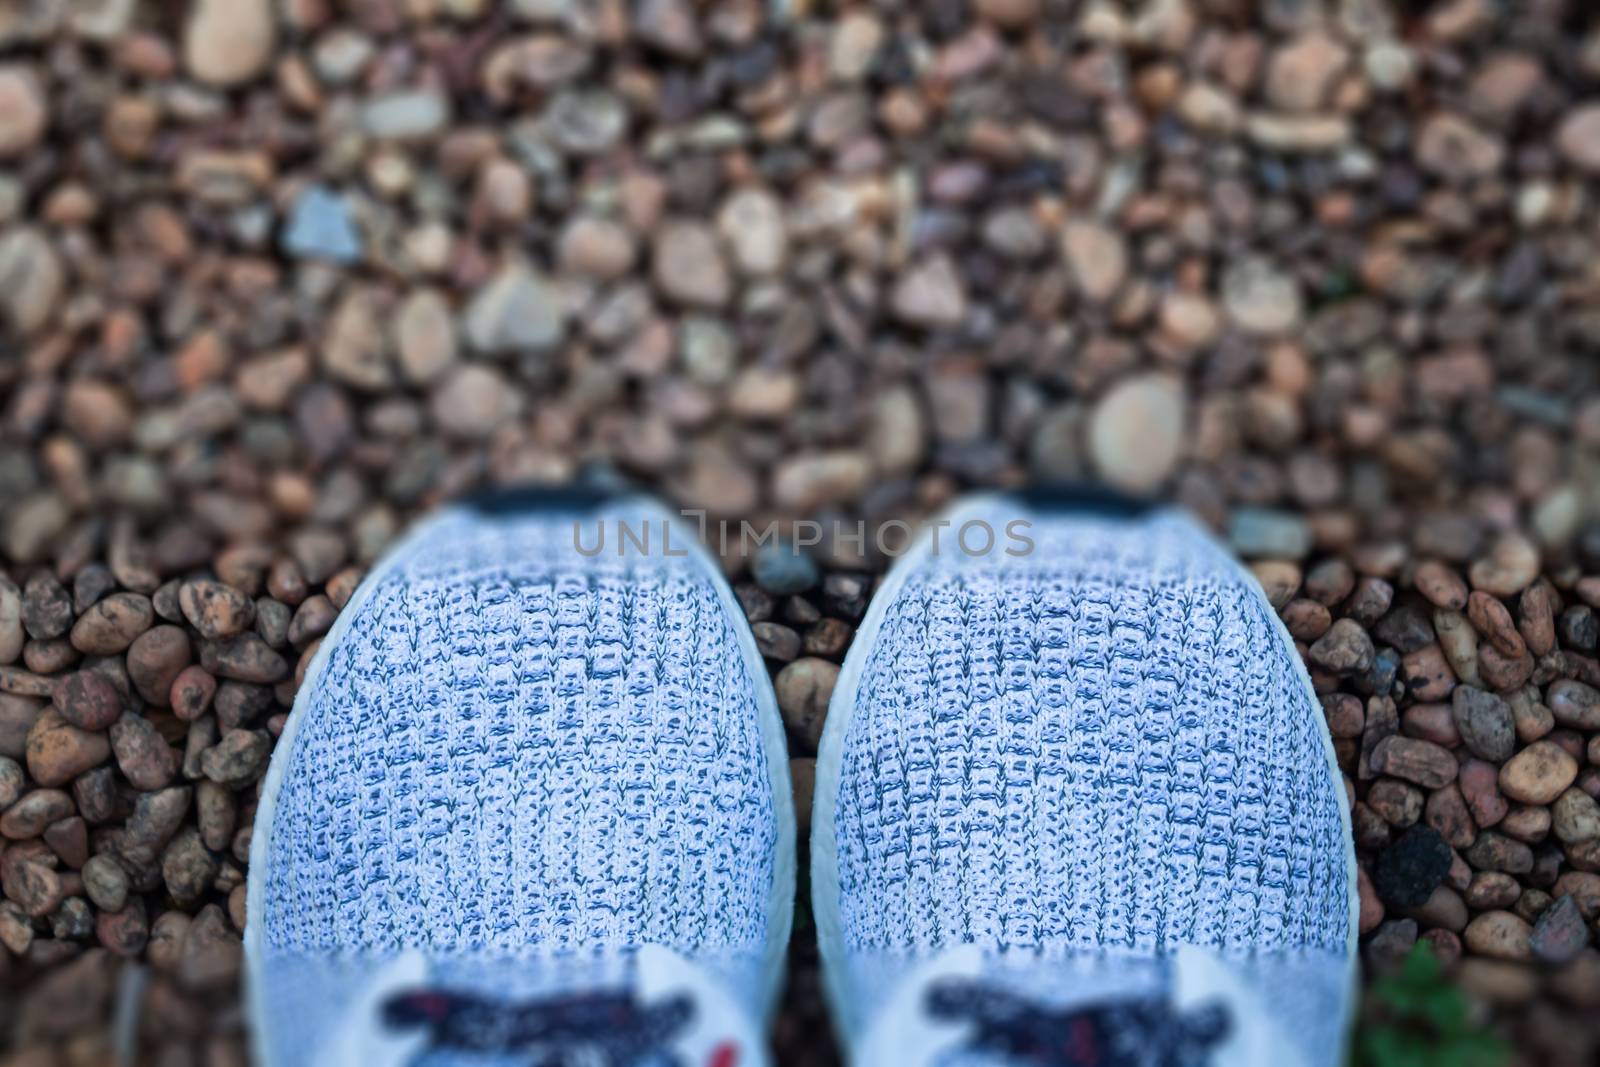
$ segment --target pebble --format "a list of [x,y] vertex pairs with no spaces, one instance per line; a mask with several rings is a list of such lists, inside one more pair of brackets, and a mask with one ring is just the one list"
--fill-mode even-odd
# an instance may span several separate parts
[[127,874],[114,857],[108,854],[99,854],[88,859],[81,872],[86,893],[95,906],[106,912],[120,912],[127,901],[130,888],[130,881]]
[[44,95],[37,73],[29,65],[0,63],[0,158],[16,158],[32,150],[44,136],[50,121],[49,105]]
[[1334,80],[1349,62],[1350,52],[1341,44],[1323,33],[1309,33],[1275,51],[1269,66],[1266,85],[1267,97],[1274,107],[1288,111],[1303,112],[1314,111],[1322,105]]
[[10,579],[0,575],[0,664],[14,663],[21,654],[26,635],[23,623],[23,608],[21,591]]
[[1181,381],[1165,374],[1150,374],[1122,380],[1096,404],[1088,426],[1089,453],[1099,474],[1114,486],[1135,493],[1151,492],[1171,478],[1180,457],[1184,438],[1187,398]]
[[105,730],[121,716],[126,701],[115,685],[103,674],[97,671],[75,671],[61,678],[54,688],[53,701],[55,710],[65,722],[82,730],[93,731]]
[[1121,236],[1113,230],[1096,222],[1075,218],[1063,226],[1061,237],[1062,254],[1081,292],[1092,303],[1106,303],[1122,285],[1128,273],[1128,259],[1126,247]]
[[1473,588],[1501,597],[1512,597],[1528,587],[1538,575],[1540,560],[1539,550],[1528,538],[1516,533],[1507,533],[1496,539],[1486,556],[1477,560],[1470,566],[1468,576]]
[[345,197],[321,185],[311,185],[300,192],[291,209],[288,222],[282,237],[283,250],[293,257],[322,260],[346,265],[362,258],[362,244],[360,234],[353,220]]
[[682,220],[673,220],[664,224],[655,235],[652,256],[652,276],[658,288],[671,300],[688,307],[715,308],[725,305],[732,296],[732,278],[711,229],[703,224]]
[[1486,957],[1511,961],[1524,961],[1531,957],[1530,941],[1531,930],[1527,922],[1514,914],[1504,911],[1490,911],[1481,914],[1470,922],[1463,933],[1463,942],[1470,951]]
[[759,277],[777,272],[787,260],[787,236],[781,204],[769,191],[756,187],[745,187],[730,195],[719,210],[716,221],[719,233],[730,250],[735,266],[746,275]]
[[178,756],[148,720],[131,712],[125,714],[110,729],[110,739],[119,769],[134,787],[147,792],[161,789],[170,783],[178,770]]
[[1556,723],[1566,727],[1587,730],[1600,730],[1600,689],[1574,679],[1558,679],[1549,685],[1545,702]]
[[271,741],[260,731],[236,729],[227,732],[216,745],[206,750],[201,759],[201,768],[206,778],[218,784],[232,788],[240,788],[254,781],[265,766],[271,750]]
[[564,272],[604,281],[614,280],[627,274],[634,266],[637,256],[636,242],[627,228],[609,219],[596,216],[580,216],[566,224],[559,241],[558,257]]
[[1433,174],[1453,182],[1461,182],[1494,174],[1501,168],[1505,155],[1504,145],[1496,138],[1482,131],[1461,116],[1440,112],[1428,120],[1422,127],[1417,139],[1416,154],[1419,163]]
[[210,87],[229,88],[248,82],[264,72],[270,62],[276,42],[275,21],[272,0],[195,0],[183,36],[184,65],[191,76]]
[[1541,740],[1533,743],[1511,758],[1501,769],[1499,776],[1500,789],[1510,798],[1528,804],[1549,804],[1572,784],[1578,774],[1578,763],[1563,747],[1549,740]]
[[1572,110],[1562,120],[1555,134],[1555,144],[1561,155],[1571,164],[1580,170],[1590,174],[1600,174],[1600,102],[1590,102]]
[[380,140],[403,141],[420,141],[433,136],[445,127],[450,117],[451,108],[448,97],[433,89],[396,90],[381,94],[366,101],[361,111],[361,124],[369,135]]
[[41,713],[28,734],[26,751],[29,774],[36,783],[45,786],[64,785],[79,774],[105,762],[110,757],[110,741],[104,732],[84,730],[74,726],[61,717],[59,712],[52,708]]
[[522,407],[521,396],[497,369],[479,364],[465,364],[454,367],[432,393],[429,409],[435,422],[451,437],[469,440],[480,440],[492,436],[500,427],[520,414]]
[[469,344],[475,351],[489,355],[506,354],[526,350],[545,350],[558,345],[565,336],[564,315],[559,301],[548,282],[520,263],[512,262],[503,267],[472,299],[465,314],[464,331]]
[[438,289],[418,288],[409,293],[398,309],[395,321],[396,352],[399,369],[407,382],[421,386],[434,382],[455,363],[457,356],[456,327],[450,304]]
[[1333,673],[1343,675],[1364,673],[1374,665],[1375,651],[1371,638],[1360,624],[1351,619],[1339,619],[1310,647],[1309,656],[1311,662]]
[[255,604],[249,597],[219,581],[204,579],[198,579],[184,583],[179,590],[179,605],[187,621],[206,639],[213,640],[231,637],[248,630],[255,623]]
[[1288,332],[1299,325],[1303,314],[1303,300],[1299,286],[1294,279],[1277,268],[1271,261],[1257,257],[1246,257],[1231,264],[1224,271],[1221,282],[1224,309],[1232,322],[1240,329],[1251,334],[1270,335]]
[[1460,685],[1452,694],[1454,721],[1462,739],[1469,750],[1482,759],[1498,763],[1510,758],[1516,747],[1516,736],[1511,708],[1496,695],[1467,685]]
[[751,574],[759,586],[774,595],[784,596],[802,593],[814,588],[820,579],[819,567],[808,553],[786,542],[775,542],[761,545],[751,556]]
[[[65,292],[67,276],[59,255],[43,232],[33,227],[11,227],[0,236],[0,308],[11,327],[24,336],[36,334],[49,324]],[[19,539],[26,543],[33,539],[21,539],[14,533],[10,536],[14,545]],[[36,501],[54,500],[45,496]],[[36,509],[45,506],[35,501]]]
[[967,314],[967,297],[964,283],[952,260],[943,253],[934,253],[905,271],[895,285],[890,298],[890,308],[897,319],[906,324],[928,329],[954,328],[962,323]]
[[1393,736],[1382,740],[1373,751],[1372,760],[1374,770],[1401,778],[1430,789],[1439,789],[1455,779],[1457,768],[1456,760],[1449,751],[1430,742],[1412,738]]
[[1291,513],[1255,507],[1242,507],[1234,510],[1230,518],[1228,540],[1239,554],[1248,558],[1265,557],[1295,559],[1302,559],[1310,554],[1312,543],[1311,531],[1303,518]]
[[1562,896],[1540,914],[1529,937],[1528,946],[1533,957],[1545,963],[1555,965],[1566,964],[1589,944],[1589,931],[1575,899],[1570,896]]
[[824,659],[807,655],[790,663],[779,672],[774,681],[778,704],[786,725],[793,735],[804,741],[812,751],[820,742],[830,699],[839,674],[839,666]]

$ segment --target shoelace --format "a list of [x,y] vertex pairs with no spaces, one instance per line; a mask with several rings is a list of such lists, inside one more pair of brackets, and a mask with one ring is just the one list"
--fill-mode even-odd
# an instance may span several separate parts
[[638,950],[628,980],[545,990],[535,995],[506,993],[489,981],[468,980],[442,979],[422,955],[412,950],[375,968],[350,1006],[343,1025],[326,1045],[316,1067],[412,1067],[436,1053],[448,1057],[491,1057],[533,1067],[767,1067],[758,1024],[713,973],[661,946],[647,945]]
[[1208,1003],[1182,1012],[1164,998],[1107,1001],[1061,1009],[1043,1005],[976,979],[951,978],[939,981],[927,991],[926,1010],[931,1018],[944,1022],[969,1024],[970,1035],[958,1052],[1045,1067],[1207,1067],[1212,1061],[1212,1052],[1226,1039],[1232,1026],[1226,1008],[1219,1003]]
[[637,1064],[678,1062],[667,1047],[694,1018],[695,1008],[688,996],[678,996],[644,1005],[629,990],[608,991],[517,1001],[501,1000],[449,990],[419,989],[395,994],[381,1006],[384,1023],[393,1030],[426,1030],[425,1051],[445,1049],[460,1052],[517,1054],[534,1067],[632,1067]]

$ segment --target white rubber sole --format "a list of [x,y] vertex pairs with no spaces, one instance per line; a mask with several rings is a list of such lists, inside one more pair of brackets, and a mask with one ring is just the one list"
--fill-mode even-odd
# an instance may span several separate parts
[[[847,654],[830,701],[817,759],[811,831],[811,900],[823,967],[824,987],[838,1044],[849,1056],[855,1036],[862,1031],[865,1021],[855,1018],[859,1008],[846,985],[835,818],[845,741],[854,715],[861,677],[889,608],[911,578],[932,557],[933,531],[927,529],[894,565],[875,596]],[[1345,850],[1349,901],[1348,978],[1352,1008],[1359,995],[1358,921],[1359,897],[1351,818],[1331,733],[1323,715],[1315,716],[1337,796]],[[969,516],[980,515],[998,501],[1009,499],[1002,494],[985,494],[961,499],[944,514],[943,529],[959,529]],[[1238,559],[1197,523],[1195,528],[1229,561],[1274,620],[1278,619],[1258,581]],[[1275,628],[1313,705],[1320,706],[1312,681],[1288,631],[1279,623]],[[1015,505],[1020,513],[1028,510],[1020,501]]]
[[[762,741],[777,824],[777,848],[768,903],[771,920],[763,962],[765,1020],[769,1022],[783,987],[787,949],[792,931],[797,859],[797,835],[786,734],[772,685],[750,627],[725,575],[684,522],[651,498],[640,496],[636,503],[651,521],[672,523],[676,543],[687,546],[688,556],[714,586],[738,642],[743,662],[753,681],[761,723]],[[332,651],[376,589],[405,563],[439,524],[465,509],[455,504],[423,520],[401,538],[364,577],[324,638],[308,667],[274,752],[258,800],[250,850],[244,935],[246,1003],[250,1018],[253,1061],[260,1065],[272,1064],[270,1037],[261,1023],[266,1016],[258,970],[263,964],[260,924],[254,917],[264,914],[264,873],[270,851],[277,801],[311,694],[320,685]]]

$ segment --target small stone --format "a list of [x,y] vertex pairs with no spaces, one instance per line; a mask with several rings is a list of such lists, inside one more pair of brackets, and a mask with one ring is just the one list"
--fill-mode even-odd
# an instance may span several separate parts
[[550,137],[563,151],[576,156],[596,155],[610,150],[620,142],[626,133],[629,120],[627,105],[614,93],[601,89],[571,89],[558,93],[545,111],[544,122]]
[[1430,118],[1423,126],[1417,140],[1416,157],[1424,168],[1449,181],[1460,182],[1493,174],[1499,170],[1505,158],[1505,147],[1500,140],[1480,130],[1463,117],[1443,112]]
[[1322,105],[1334,80],[1344,69],[1350,58],[1349,50],[1325,34],[1314,32],[1301,37],[1275,52],[1269,65],[1266,86],[1267,97],[1274,107],[1288,111],[1314,111]]
[[249,629],[255,621],[255,603],[248,597],[222,582],[206,579],[197,579],[183,584],[179,591],[179,603],[185,617],[205,639],[215,640],[234,636]]
[[81,871],[86,893],[96,907],[108,912],[119,912],[126,903],[130,887],[128,875],[121,865],[111,855],[102,854],[91,857]]
[[574,218],[563,231],[559,243],[559,261],[564,272],[603,281],[610,281],[624,276],[633,268],[637,255],[636,243],[631,233],[623,226],[609,219],[591,215]]
[[27,786],[26,777],[20,764],[10,757],[0,756],[0,811],[4,810],[16,802]]
[[1508,797],[1526,804],[1547,805],[1573,784],[1578,772],[1578,762],[1561,746],[1551,741],[1542,740],[1533,743],[1509,760],[1500,770],[1499,779],[1500,788]]
[[455,323],[449,303],[437,289],[419,288],[411,292],[401,304],[395,320],[395,335],[399,367],[406,380],[414,385],[426,385],[436,380],[455,362],[457,352]]
[[872,462],[862,453],[851,449],[795,456],[781,463],[772,477],[772,492],[777,503],[793,512],[803,514],[825,505],[845,502],[856,498],[868,488],[873,472]]
[[820,578],[819,569],[810,555],[788,542],[780,541],[759,546],[751,557],[751,573],[757,584],[770,593],[781,596],[803,593],[816,585]]
[[835,21],[829,45],[829,69],[834,79],[843,82],[859,82],[868,72],[886,36],[881,21],[869,10],[858,8],[844,13]]
[[118,766],[131,784],[143,791],[159,790],[170,784],[178,769],[178,756],[149,721],[131,712],[123,715],[110,731],[111,742]]
[[162,853],[160,866],[164,883],[175,900],[182,906],[194,905],[210,887],[219,870],[218,860],[203,844],[196,829],[188,827],[178,832]]
[[803,657],[786,666],[778,675],[774,683],[779,707],[788,728],[814,752],[820,741],[830,699],[840,670],[838,665],[817,657]]
[[201,646],[201,664],[208,672],[219,677],[257,684],[274,684],[289,675],[289,666],[285,659],[252,632],[225,641],[209,642]]
[[385,301],[374,287],[358,284],[347,286],[332,314],[326,321],[320,351],[325,368],[330,376],[351,387],[368,392],[382,391],[392,385],[393,377],[384,342],[383,323],[388,312]]
[[1467,615],[1474,628],[1483,636],[1489,639],[1501,653],[1508,657],[1519,658],[1527,653],[1526,643],[1518,631],[1509,611],[1499,599],[1481,591],[1474,591],[1469,597]]
[[[178,977],[183,987],[192,992],[202,992],[220,987],[227,988],[236,984],[243,964],[243,949],[240,937],[229,929],[227,915],[215,904],[206,904],[184,932],[178,967]],[[185,898],[174,892],[182,903]]]
[[23,602],[21,592],[10,579],[0,575],[0,664],[10,664],[15,662],[21,654],[26,637],[23,620]]
[[173,681],[169,694],[169,701],[175,715],[181,720],[191,722],[199,718],[208,710],[217,688],[217,681],[209,672],[196,664],[183,669]]
[[361,237],[352,219],[345,197],[321,185],[311,185],[304,189],[295,200],[282,239],[283,250],[293,257],[324,260],[332,263],[347,264],[359,261],[362,256]]
[[759,277],[776,272],[784,265],[787,253],[787,234],[781,205],[777,198],[765,189],[753,186],[740,189],[727,198],[717,215],[717,229],[730,250],[735,264],[743,274]]
[[1512,913],[1504,911],[1489,911],[1479,915],[1468,925],[1462,936],[1467,948],[1481,956],[1512,961],[1523,961],[1530,958],[1530,927],[1523,919]]
[[1498,763],[1510,758],[1516,747],[1516,737],[1512,712],[1508,704],[1494,694],[1466,685],[1455,688],[1452,698],[1454,721],[1462,739],[1470,751],[1482,759]]
[[43,232],[33,227],[12,227],[0,237],[0,310],[4,311],[6,320],[18,333],[27,336],[37,333],[49,324],[63,295],[66,284],[66,274],[58,253]]
[[276,41],[274,13],[272,0],[196,0],[184,32],[183,53],[186,69],[197,81],[219,88],[230,88],[250,81],[265,71],[271,59]]
[[1430,742],[1399,736],[1391,736],[1379,742],[1372,754],[1372,766],[1374,771],[1399,777],[1429,789],[1441,788],[1456,778],[1457,762],[1448,750]]
[[1424,905],[1448,873],[1452,862],[1451,848],[1436,831],[1426,825],[1414,825],[1379,855],[1372,871],[1372,883],[1379,897],[1388,905],[1403,908],[1415,908]]
[[1436,561],[1423,561],[1416,569],[1414,580],[1417,590],[1435,606],[1446,610],[1459,611],[1466,607],[1469,597],[1469,590],[1466,583],[1456,571]]
[[565,334],[564,315],[559,301],[550,284],[521,263],[510,263],[473,297],[465,316],[465,334],[472,349],[487,354],[505,354],[528,350],[546,350],[559,344]]
[[1256,507],[1242,507],[1234,510],[1231,516],[1228,535],[1229,541],[1239,554],[1248,558],[1265,557],[1301,559],[1310,554],[1312,543],[1312,534],[1305,520],[1297,514]]
[[791,628],[782,624],[769,621],[764,621],[752,624],[752,631],[756,639],[758,649],[764,658],[781,663],[788,663],[797,658],[801,650],[801,636]]
[[206,751],[201,758],[202,771],[209,780],[230,788],[240,788],[254,782],[265,769],[272,745],[266,735],[258,731],[235,729],[227,732],[216,745]]
[[53,707],[41,714],[30,731],[27,742],[27,764],[30,775],[36,783],[45,786],[63,785],[81,773],[105,762],[111,754],[110,741],[104,732],[82,730],[68,723]]
[[477,364],[464,364],[454,368],[433,392],[429,409],[435,422],[450,436],[470,440],[480,440],[490,437],[503,425],[517,417],[522,409],[522,396],[496,368]]
[[716,308],[726,304],[732,295],[733,283],[712,231],[700,223],[675,219],[663,224],[656,234],[653,249],[652,276],[658,288],[674,302],[693,307]]
[[1581,789],[1568,789],[1555,799],[1554,805],[1550,805],[1550,828],[1564,845],[1578,845],[1579,841],[1590,841],[1600,837],[1600,802]]
[[1264,258],[1250,257],[1233,262],[1224,272],[1221,283],[1224,308],[1233,323],[1247,333],[1269,335],[1285,333],[1297,327],[1303,315],[1303,302],[1299,286],[1295,279]]
[[1600,730],[1600,690],[1576,679],[1559,679],[1551,683],[1547,691],[1545,702],[1557,723],[1563,726],[1587,731]]
[[26,840],[39,836],[51,824],[72,815],[74,808],[71,796],[59,789],[44,788],[31,791],[9,807],[0,818],[0,835],[10,840]]
[[1514,596],[1530,585],[1538,575],[1541,554],[1535,544],[1518,533],[1506,533],[1494,542],[1487,556],[1479,559],[1470,566],[1468,578],[1474,588],[1501,597]]
[[1309,649],[1309,657],[1314,664],[1336,674],[1358,674],[1369,670],[1374,663],[1375,651],[1370,635],[1353,619],[1340,619]]
[[1092,303],[1105,303],[1120,288],[1127,274],[1128,264],[1126,247],[1121,236],[1114,230],[1095,222],[1080,219],[1070,221],[1063,227],[1061,241],[1062,254],[1081,292]]
[[361,111],[361,122],[367,133],[377,139],[408,141],[427,139],[444,129],[450,118],[449,98],[436,89],[401,89],[382,94],[368,100]]
[[1572,896],[1562,896],[1541,913],[1534,926],[1528,942],[1531,954],[1542,962],[1558,965],[1566,963],[1575,957],[1589,943],[1589,933],[1577,902]]
[[1574,109],[1565,116],[1556,132],[1555,143],[1562,156],[1579,170],[1592,174],[1600,174],[1600,103],[1590,102]]
[[54,706],[61,718],[69,724],[82,730],[93,731],[106,730],[121,716],[125,701],[115,685],[102,673],[93,670],[75,672],[65,676],[57,683],[53,696]]
[[903,273],[895,284],[890,299],[891,309],[896,318],[906,324],[928,329],[953,328],[963,323],[967,313],[967,299],[964,284],[952,260],[945,253],[936,253],[918,262]]
[[1096,404],[1089,423],[1089,452],[1100,475],[1113,485],[1133,493],[1151,492],[1170,479],[1181,454],[1186,419],[1187,397],[1182,382],[1166,374],[1146,374],[1122,380]]
[[22,155],[35,147],[42,138],[50,120],[49,104],[36,72],[28,65],[0,63],[0,158],[12,158]]

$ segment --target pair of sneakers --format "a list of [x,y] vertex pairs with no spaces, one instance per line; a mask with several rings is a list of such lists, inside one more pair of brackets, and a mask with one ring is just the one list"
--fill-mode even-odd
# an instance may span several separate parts
[[[685,529],[646,499],[510,495],[452,508],[413,531],[365,580],[313,657],[264,784],[255,822],[245,939],[258,1058],[264,1064],[740,1067],[766,1062],[762,1032],[779,992],[794,903],[796,832],[784,732],[761,656],[726,580]],[[817,765],[811,836],[811,897],[837,1039],[861,1067],[990,1064],[1155,1065],[1336,1064],[1354,988],[1355,864],[1345,797],[1320,709],[1292,642],[1251,577],[1191,521],[1169,510],[1018,495],[970,500],[896,563],[865,617],[832,696]],[[957,547],[953,533],[973,523],[1026,534],[976,554]]]

